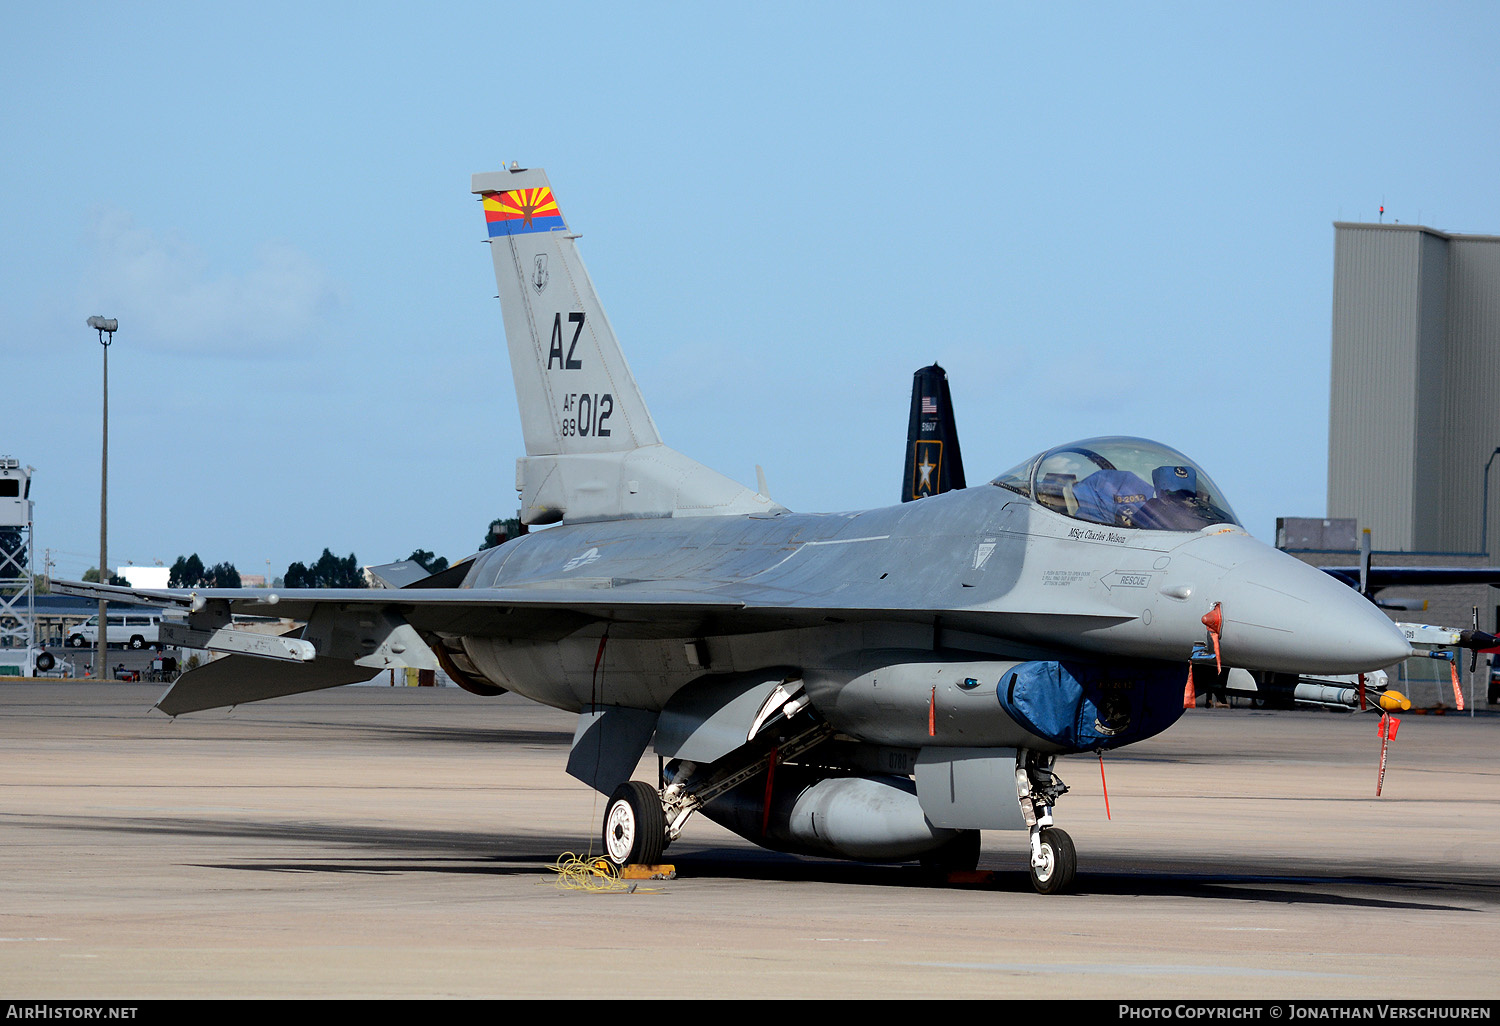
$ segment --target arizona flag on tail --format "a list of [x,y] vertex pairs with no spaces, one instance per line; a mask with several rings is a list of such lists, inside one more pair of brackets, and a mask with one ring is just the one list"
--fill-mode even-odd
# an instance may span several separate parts
[[521,189],[485,195],[483,201],[489,237],[509,236],[566,229],[565,223],[549,187]]

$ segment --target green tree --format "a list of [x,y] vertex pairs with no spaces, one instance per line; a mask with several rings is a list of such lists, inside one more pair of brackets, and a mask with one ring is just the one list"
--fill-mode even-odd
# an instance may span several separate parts
[[[97,567],[91,567],[83,573],[82,580],[85,583],[98,583],[100,580],[100,574]],[[129,587],[129,582],[124,578],[115,574],[111,574],[108,583],[115,586]]]
[[242,586],[240,575],[232,563],[221,562],[210,567],[205,566],[196,552],[187,557],[179,556],[170,569],[168,586],[176,588],[210,587],[215,588],[238,588]]
[[221,562],[205,570],[205,583],[207,587],[218,588],[238,588],[242,587],[240,574],[231,562]]
[[420,549],[413,551],[407,559],[418,563],[430,574],[436,574],[448,568],[449,563],[446,557],[439,557],[427,550]]
[[285,588],[364,588],[368,586],[353,553],[342,559],[333,555],[326,547],[317,561],[310,566],[297,562],[292,563],[284,576]]
[[205,578],[205,568],[198,554],[194,553],[188,557],[179,556],[172,565],[169,572],[169,586],[175,588],[188,588],[202,586]]

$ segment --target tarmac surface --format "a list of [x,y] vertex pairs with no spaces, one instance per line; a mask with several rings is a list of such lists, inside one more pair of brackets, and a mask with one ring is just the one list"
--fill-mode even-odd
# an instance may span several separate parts
[[[559,887],[552,867],[563,853],[597,851],[603,800],[563,773],[574,718],[509,696],[483,700],[453,689],[347,688],[171,720],[150,710],[160,686],[60,683],[0,684],[0,988],[7,999],[230,997],[940,998],[1271,999],[1496,999],[1500,980],[1500,717],[1404,715],[1378,799],[1376,717],[1334,713],[1195,709],[1163,736],[1106,757],[1110,818],[1106,818],[1097,758],[1063,759],[1059,769],[1072,790],[1058,810],[1080,853],[1076,894],[1041,897],[1027,882],[1024,834],[986,832],[981,867],[996,872],[985,885],[936,885],[913,866],[869,866],[769,854],[697,816],[667,854],[679,876],[612,893]],[[638,777],[654,777],[650,753]]]

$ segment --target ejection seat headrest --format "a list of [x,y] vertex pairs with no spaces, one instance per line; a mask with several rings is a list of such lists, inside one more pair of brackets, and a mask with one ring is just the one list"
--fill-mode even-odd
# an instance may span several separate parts
[[1197,490],[1195,468],[1187,466],[1161,466],[1152,471],[1152,482],[1158,494],[1173,492],[1181,492],[1194,495]]

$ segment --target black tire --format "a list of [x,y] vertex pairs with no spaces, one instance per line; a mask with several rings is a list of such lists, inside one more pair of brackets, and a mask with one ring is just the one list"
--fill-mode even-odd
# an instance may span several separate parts
[[138,636],[132,636],[129,643],[129,648],[137,650],[145,648],[145,641],[142,636],[136,635]]
[[71,647],[78,648],[82,648],[84,645],[84,640],[81,635],[76,634],[69,637],[68,643]]
[[964,830],[936,849],[920,856],[920,865],[924,870],[938,874],[974,871],[977,867],[980,855],[980,844],[981,836],[979,830]]
[[1076,875],[1077,864],[1075,847],[1070,837],[1065,831],[1055,828],[1046,828],[1041,831],[1042,852],[1047,864],[1042,867],[1032,866],[1030,870],[1031,879],[1036,892],[1043,894],[1055,894],[1070,888]]
[[43,651],[38,654],[35,659],[35,670],[39,672],[48,672],[52,670],[56,664],[53,656],[48,652]]
[[616,866],[636,864],[650,865],[659,863],[665,847],[666,835],[665,814],[656,790],[646,783],[628,780],[614,791],[606,808],[603,825],[603,844],[605,857]]

